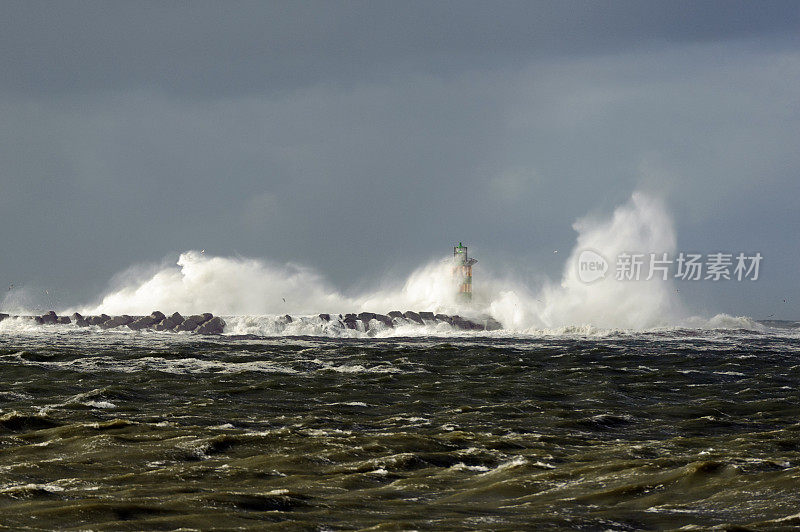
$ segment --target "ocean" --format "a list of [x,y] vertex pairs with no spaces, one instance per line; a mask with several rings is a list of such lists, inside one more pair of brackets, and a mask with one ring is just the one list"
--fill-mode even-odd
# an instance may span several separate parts
[[0,329],[0,523],[7,530],[409,530],[602,530],[725,529],[782,530],[800,526],[800,329],[796,323],[776,322],[749,328],[657,328],[643,331],[580,329],[538,333],[422,331],[418,336],[350,337],[274,334],[229,334],[214,336],[58,326],[14,327],[9,319]]

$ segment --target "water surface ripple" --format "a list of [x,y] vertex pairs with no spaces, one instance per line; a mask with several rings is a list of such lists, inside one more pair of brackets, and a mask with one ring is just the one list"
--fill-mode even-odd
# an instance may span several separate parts
[[303,337],[200,337],[144,333],[118,334],[55,329],[43,332],[0,336],[0,523],[6,529],[311,529],[541,529],[628,530],[739,525],[758,530],[778,530],[800,525],[800,336],[794,330],[676,330],[584,336],[354,339]]

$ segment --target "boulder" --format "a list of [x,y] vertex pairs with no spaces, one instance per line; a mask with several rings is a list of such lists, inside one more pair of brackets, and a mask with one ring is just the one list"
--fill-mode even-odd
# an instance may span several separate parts
[[42,323],[45,324],[56,324],[58,320],[58,317],[55,312],[51,310],[47,313],[41,316]]
[[442,321],[448,323],[452,323],[452,317],[444,314],[435,314],[434,318],[438,321]]
[[0,321],[4,321],[3,320],[10,317],[9,314],[1,313],[0,314]]
[[127,324],[128,327],[133,330],[140,330],[152,327],[157,324],[161,320],[158,320],[152,316],[146,316],[142,317],[139,317],[130,323]]
[[393,327],[393,323],[391,318],[389,316],[380,314],[374,314],[374,319],[380,322],[389,327]]
[[470,330],[471,327],[468,321],[464,319],[457,315],[451,317],[451,325],[459,329],[466,330]]
[[434,320],[435,318],[434,313],[432,312],[420,312],[419,315],[423,320]]
[[40,316],[34,316],[33,318],[36,324],[40,324],[40,325],[45,323],[42,317]]
[[102,314],[99,316],[91,316],[85,319],[89,325],[101,325],[112,318],[106,314]]
[[457,315],[451,317],[452,321],[451,324],[456,327],[462,330],[483,330],[485,326],[473,322]]
[[345,326],[349,329],[357,329],[357,321],[358,321],[355,315],[356,314],[347,314],[343,320],[342,320]]
[[288,324],[293,322],[293,318],[290,315],[286,314],[281,318],[284,323]]
[[71,320],[81,327],[85,327],[89,325],[89,324],[86,318],[85,318],[80,314],[76,312],[71,316]]
[[365,325],[369,323],[370,320],[375,318],[376,314],[369,312],[362,312],[357,315],[357,316],[361,321],[365,323]]
[[388,314],[389,317],[394,318],[400,318],[404,317],[402,312],[398,311],[390,311]]
[[502,324],[498,321],[495,319],[490,317],[486,319],[484,324],[485,328],[485,330],[490,331],[498,330],[502,329]]
[[150,317],[154,319],[156,323],[160,322],[166,318],[164,314],[159,311],[155,311],[151,313]]
[[329,322],[331,318],[329,314],[321,313],[323,314],[319,314],[319,317],[322,321]]
[[402,315],[407,319],[413,321],[419,324],[424,324],[424,322],[420,315],[420,314],[417,313],[412,311],[407,311]]
[[71,319],[69,317],[65,316],[60,316],[59,318],[58,316],[56,323],[61,324],[69,324],[71,323]]
[[134,321],[134,318],[128,315],[124,315],[120,316],[115,316],[99,325],[104,329],[114,328],[126,325]]
[[154,330],[159,331],[173,330],[174,328],[183,323],[184,319],[178,312],[176,312],[168,317],[166,317],[158,323],[153,326]]
[[225,322],[219,317],[212,317],[210,320],[206,321],[196,328],[194,332],[200,334],[216,335],[224,333]]
[[[173,330],[178,332],[185,331],[193,331],[200,325],[205,322],[211,318],[206,319],[206,314],[201,315],[193,315],[188,317],[184,319],[182,323],[176,326]],[[212,316],[209,313],[208,316]]]

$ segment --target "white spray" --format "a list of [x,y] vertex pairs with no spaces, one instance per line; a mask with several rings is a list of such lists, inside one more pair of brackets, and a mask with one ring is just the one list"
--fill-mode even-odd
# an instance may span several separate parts
[[[609,219],[582,218],[573,225],[578,234],[577,242],[566,262],[560,284],[546,284],[535,298],[516,290],[503,290],[489,305],[491,314],[512,329],[546,328],[550,329],[586,325],[605,328],[638,329],[675,324],[683,315],[671,275],[665,280],[656,272],[648,281],[651,252],[659,259],[664,252],[673,257],[676,247],[676,240],[672,221],[661,201],[647,194],[635,192],[627,203],[617,208]],[[586,250],[601,257],[607,262],[608,269],[603,277],[587,282],[579,274],[579,257]],[[616,280],[615,261],[622,253],[630,255],[645,255],[638,280]]]
[[[573,225],[578,234],[577,241],[565,264],[561,281],[532,289],[520,283],[493,278],[486,269],[481,269],[476,281],[473,305],[468,309],[461,307],[456,297],[456,282],[451,274],[452,262],[445,260],[425,265],[411,274],[403,285],[353,296],[343,295],[313,269],[295,265],[276,265],[263,260],[211,256],[193,251],[182,253],[176,265],[162,268],[143,280],[135,281],[106,295],[99,305],[82,309],[85,313],[146,314],[155,309],[185,313],[211,312],[222,315],[257,315],[335,313],[369,311],[386,313],[391,310],[431,311],[467,315],[486,314],[498,319],[507,329],[533,332],[537,330],[587,326],[603,328],[639,329],[673,324],[683,316],[673,283],[658,276],[646,281],[648,262],[642,266],[642,281],[619,281],[615,279],[614,260],[620,254],[674,253],[676,245],[673,223],[662,202],[647,194],[636,192],[607,219],[582,218]],[[587,248],[604,257],[610,265],[606,277],[587,284],[578,275],[578,256]]]

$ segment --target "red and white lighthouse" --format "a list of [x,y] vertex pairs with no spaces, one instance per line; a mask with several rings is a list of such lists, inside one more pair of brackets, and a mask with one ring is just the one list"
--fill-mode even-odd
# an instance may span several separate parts
[[459,241],[459,245],[454,247],[453,266],[453,276],[457,279],[459,288],[458,293],[461,300],[467,302],[471,301],[472,297],[472,267],[478,260],[468,257],[468,248]]

